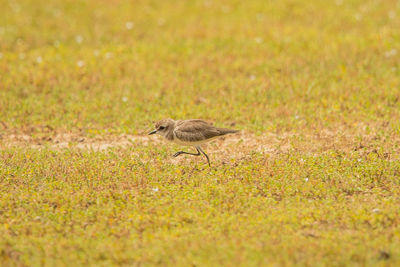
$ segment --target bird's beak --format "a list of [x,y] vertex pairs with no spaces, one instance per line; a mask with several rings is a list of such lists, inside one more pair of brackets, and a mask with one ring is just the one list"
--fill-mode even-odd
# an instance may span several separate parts
[[157,133],[157,130],[154,130],[150,132],[149,135],[153,135],[153,134]]

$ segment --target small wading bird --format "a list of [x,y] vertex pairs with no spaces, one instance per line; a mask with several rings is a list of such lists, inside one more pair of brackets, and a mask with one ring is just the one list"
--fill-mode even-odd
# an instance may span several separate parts
[[188,146],[192,146],[196,148],[198,154],[181,151],[174,154],[173,157],[176,157],[182,154],[186,154],[190,155],[199,156],[202,154],[201,153],[205,156],[210,167],[210,162],[209,158],[205,152],[201,149],[200,145],[211,141],[219,137],[227,134],[234,133],[238,132],[238,130],[234,130],[223,128],[217,128],[202,120],[197,119],[183,120],[177,120],[177,121],[168,118],[160,121],[155,124],[155,130],[149,133],[149,135],[156,134],[162,135],[168,140],[178,144]]

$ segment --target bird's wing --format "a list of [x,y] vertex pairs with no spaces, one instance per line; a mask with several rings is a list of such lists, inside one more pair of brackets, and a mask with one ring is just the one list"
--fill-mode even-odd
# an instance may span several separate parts
[[179,121],[174,129],[174,133],[177,138],[183,141],[190,142],[194,142],[206,140],[221,135],[219,130],[213,126],[202,120],[186,120],[184,121]]

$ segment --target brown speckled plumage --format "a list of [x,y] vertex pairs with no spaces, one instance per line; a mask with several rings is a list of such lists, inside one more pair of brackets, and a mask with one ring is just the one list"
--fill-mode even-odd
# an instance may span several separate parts
[[155,130],[149,134],[154,134],[156,133],[163,136],[168,140],[183,145],[191,146],[195,146],[197,150],[197,154],[180,151],[173,156],[177,156],[181,154],[200,155],[200,152],[204,154],[209,162],[209,158],[200,147],[201,144],[208,142],[216,138],[227,134],[234,133],[238,132],[238,130],[234,130],[223,128],[217,128],[210,124],[205,121],[199,119],[179,120],[176,121],[172,119],[163,119],[155,124]]

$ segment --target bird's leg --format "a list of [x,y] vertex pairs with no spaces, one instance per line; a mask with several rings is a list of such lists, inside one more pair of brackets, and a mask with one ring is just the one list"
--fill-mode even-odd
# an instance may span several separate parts
[[209,158],[207,154],[201,149],[202,148],[198,146],[197,148],[196,146],[196,148],[199,153],[201,152],[206,158],[209,166],[211,167]]
[[177,157],[182,154],[186,154],[190,155],[199,156],[201,155],[199,150],[197,146],[196,148],[197,152],[198,152],[197,154],[193,153],[186,152],[182,151],[180,151],[174,154],[173,157]]

